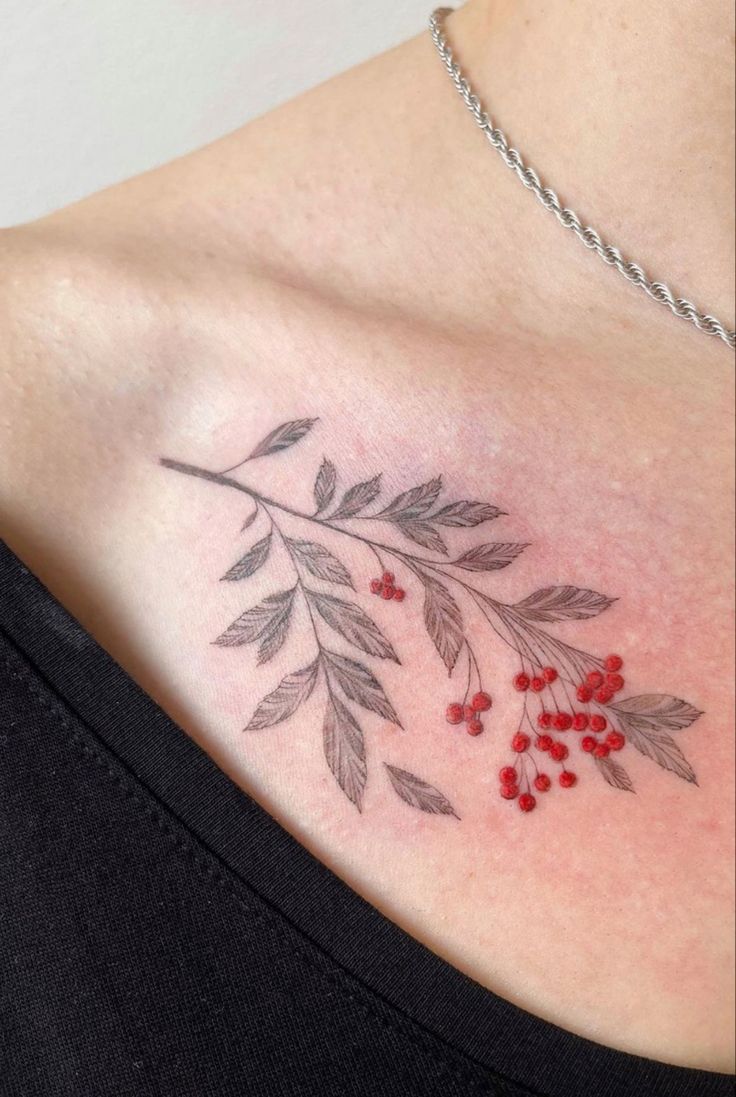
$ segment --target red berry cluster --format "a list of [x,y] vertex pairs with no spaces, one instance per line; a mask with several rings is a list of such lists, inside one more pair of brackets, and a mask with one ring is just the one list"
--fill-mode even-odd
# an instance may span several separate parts
[[489,694],[483,691],[477,691],[468,703],[453,702],[447,706],[446,717],[448,724],[457,725],[466,722],[468,734],[476,736],[483,732],[483,723],[479,717],[479,713],[487,711],[492,707],[492,699]]
[[402,588],[395,586],[395,577],[393,572],[385,571],[380,578],[375,578],[371,580],[370,585],[371,594],[379,595],[385,600],[395,600],[400,602],[404,600],[406,596],[406,592]]

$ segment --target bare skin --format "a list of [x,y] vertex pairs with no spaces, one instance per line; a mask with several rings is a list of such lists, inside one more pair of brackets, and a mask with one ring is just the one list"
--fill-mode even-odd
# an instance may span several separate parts
[[[732,931],[733,740],[732,635],[733,355],[638,294],[559,229],[484,146],[423,35],[184,159],[0,237],[0,533],[80,620],[222,767],[317,855],[386,914],[478,981],[542,1017],[603,1043],[674,1063],[721,1070],[733,1068]],[[406,730],[372,719],[368,753],[429,776],[452,797],[462,821],[413,812],[377,780],[369,785],[362,815],[342,796],[324,762],[317,698],[293,721],[246,738],[241,730],[277,670],[256,671],[250,649],[227,651],[210,644],[234,616],[273,589],[257,574],[244,587],[217,582],[239,553],[246,498],[159,467],[162,454],[218,470],[233,465],[277,422],[319,415],[310,438],[247,476],[263,493],[298,510],[309,506],[314,475],[325,452],[351,483],[382,471],[394,494],[441,472],[453,497],[488,499],[505,511],[488,538],[532,543],[514,567],[491,576],[485,590],[509,602],[545,585],[568,582],[619,597],[605,615],[559,634],[598,654],[621,649],[634,693],[667,692],[692,701],[705,714],[678,739],[699,776],[697,788],[636,755],[629,761],[636,797],[590,777],[528,817],[498,798],[496,775],[519,717],[513,653],[491,643],[477,620],[471,624],[495,702],[479,738],[448,730],[441,714],[458,692],[421,629],[421,597],[409,586],[402,606],[370,599],[366,585],[376,566],[358,543],[339,549],[369,610],[401,654],[402,666],[380,669]],[[656,276],[729,322],[733,320],[731,12],[718,0],[655,14],[629,2],[599,6],[472,3],[449,20],[448,33],[497,121],[569,204]],[[294,666],[309,653],[307,635],[294,641]]]

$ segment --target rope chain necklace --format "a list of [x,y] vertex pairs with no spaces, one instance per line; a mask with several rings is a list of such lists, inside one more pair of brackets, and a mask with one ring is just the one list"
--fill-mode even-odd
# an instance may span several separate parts
[[440,57],[457,90],[481,131],[509,168],[513,170],[523,185],[534,193],[543,206],[554,214],[561,225],[573,231],[586,247],[596,252],[605,263],[616,268],[628,281],[644,290],[650,297],[668,307],[675,315],[692,323],[698,330],[721,339],[732,349],[736,348],[736,331],[728,330],[715,316],[700,312],[688,299],[676,298],[665,283],[650,280],[640,265],[624,258],[618,249],[604,242],[596,231],[589,226],[583,226],[574,211],[561,205],[555,192],[541,183],[536,171],[525,163],[516,149],[510,148],[505,134],[494,125],[455,59],[444,32],[444,20],[454,9],[442,7],[435,10],[430,18],[429,29]]

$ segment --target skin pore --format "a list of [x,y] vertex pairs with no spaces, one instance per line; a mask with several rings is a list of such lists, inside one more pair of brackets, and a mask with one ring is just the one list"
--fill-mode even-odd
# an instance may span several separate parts
[[[600,1042],[676,1063],[721,1070],[732,1068],[732,541],[733,355],[630,287],[557,225],[487,148],[423,34],[190,156],[101,193],[34,224],[0,233],[0,533],[53,592],[214,759],[320,858],[396,922],[480,982],[541,1016]],[[405,570],[402,604],[370,596],[377,563],[363,546],[289,517],[288,537],[320,539],[352,574],[356,601],[390,639],[402,662],[366,660],[400,713],[402,726],[362,713],[369,775],[362,814],[344,797],[325,763],[318,693],[293,720],[246,737],[242,730],[261,698],[312,652],[304,611],[280,662],[258,669],[252,647],[224,648],[211,643],[241,613],[289,582],[288,560],[235,583],[219,580],[257,538],[242,527],[251,503],[237,492],[160,467],[161,456],[218,471],[233,466],[279,423],[307,417],[319,420],[296,447],[246,465],[248,484],[294,511],[314,509],[313,482],[324,456],[335,464],[342,489],[382,472],[385,501],[442,473],[447,499],[486,500],[504,512],[487,529],[446,531],[454,555],[486,540],[529,544],[511,567],[472,578],[492,597],[511,603],[542,587],[570,583],[618,599],[601,617],[549,626],[556,636],[597,655],[621,652],[632,694],[663,693],[687,700],[705,713],[677,739],[698,775],[695,787],[629,748],[622,754],[637,795],[611,789],[577,752],[578,785],[552,791],[529,817],[498,797],[498,774],[519,721],[518,659],[470,607],[463,609],[493,705],[477,738],[447,724],[443,712],[459,692],[424,630],[421,588]],[[448,19],[449,40],[495,120],[558,195],[627,255],[696,304],[733,324],[733,12],[719,0],[656,9],[631,3],[473,3]],[[378,771],[383,760],[421,775],[448,794],[461,818],[426,815],[401,802]]]

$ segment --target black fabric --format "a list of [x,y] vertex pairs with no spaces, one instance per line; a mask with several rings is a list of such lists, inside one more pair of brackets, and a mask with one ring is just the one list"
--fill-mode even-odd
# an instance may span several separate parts
[[381,916],[306,851],[234,784],[123,672],[0,542],[0,1094],[4,1097],[292,1097],[466,1097],[481,1093],[509,1097],[717,1097],[734,1092],[728,1076],[676,1068],[617,1052],[571,1035],[513,1006],[464,977]]

